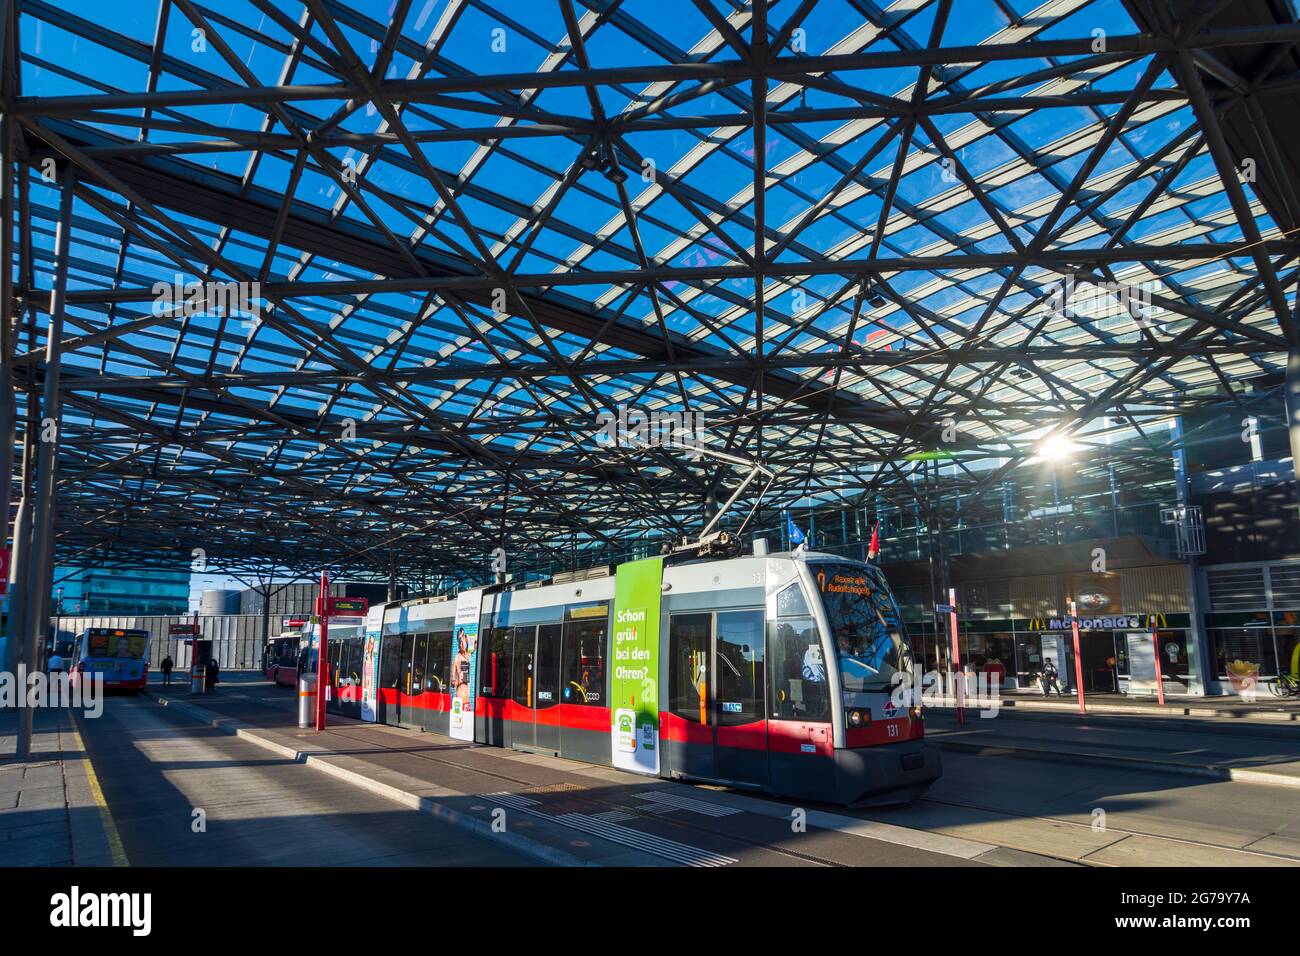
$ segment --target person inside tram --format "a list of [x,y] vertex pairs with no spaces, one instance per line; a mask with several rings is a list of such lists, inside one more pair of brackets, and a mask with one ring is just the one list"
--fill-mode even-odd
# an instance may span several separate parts
[[816,683],[821,683],[825,681],[825,670],[820,647],[815,644],[809,644],[804,654],[801,674],[804,680]]

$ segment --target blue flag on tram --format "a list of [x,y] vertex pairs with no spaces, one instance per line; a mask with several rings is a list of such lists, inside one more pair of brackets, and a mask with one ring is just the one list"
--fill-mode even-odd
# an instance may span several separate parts
[[805,535],[794,522],[792,518],[787,516],[788,529],[788,534],[791,544],[795,546],[802,544],[805,540]]

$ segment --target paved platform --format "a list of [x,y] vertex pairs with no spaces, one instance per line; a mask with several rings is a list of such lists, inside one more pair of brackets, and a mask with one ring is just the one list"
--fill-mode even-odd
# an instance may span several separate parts
[[174,707],[162,707],[144,695],[108,698],[101,719],[82,721],[82,737],[131,866],[289,866],[317,868],[434,866],[438,867],[531,866],[538,861],[496,840],[440,822],[384,797],[322,774],[299,762],[218,730]]
[[[861,860],[870,865],[905,864],[905,852],[947,865],[1300,866],[1300,832],[1290,795],[1271,785],[1173,771],[1151,755],[1196,762],[1199,749],[1238,759],[1253,746],[1255,760],[1293,756],[1299,736],[1290,727],[1224,719],[1176,720],[1138,715],[1078,715],[1005,711],[981,729],[982,737],[969,743],[953,732],[944,756],[944,775],[927,795],[905,806],[877,808],[806,807],[809,834],[795,836],[790,829],[791,803],[762,796],[654,780],[554,758],[468,745],[436,735],[333,719],[325,742],[291,726],[293,694],[250,675],[223,684],[215,695],[193,699],[183,690],[154,694],[150,707],[163,713],[185,707],[227,731],[257,736],[273,760],[303,762],[358,789],[364,787],[469,827],[483,827],[493,808],[503,810],[511,833],[524,837],[535,858],[572,865],[614,863],[674,864],[656,853],[639,856],[618,841],[638,838],[624,830],[643,832],[748,864],[812,865]],[[954,727],[943,712],[931,712],[930,734],[941,743]],[[675,795],[704,803],[689,810],[661,808],[662,795]],[[583,815],[622,827],[597,838]],[[715,829],[718,843],[695,843],[700,827]],[[509,804],[516,793],[539,804]],[[1073,749],[1091,753],[1089,760],[1068,756]],[[1134,755],[1133,747],[1144,749],[1151,760]]]
[[0,866],[110,866],[126,864],[118,836],[106,809],[94,770],[87,758],[74,713],[61,708],[43,708],[33,711],[33,752],[30,760],[21,761],[16,758],[16,736],[21,712],[15,709],[0,709]]
[[1052,857],[873,820],[821,806],[795,807],[788,803],[717,788],[686,785],[543,755],[468,744],[442,735],[367,724],[331,715],[329,729],[321,735],[295,727],[290,691],[246,690],[233,683],[222,685],[214,694],[194,698],[179,688],[150,688],[158,703],[183,710],[271,751],[475,832],[490,834],[545,862],[566,865],[728,866],[733,865],[774,866],[1057,865]]

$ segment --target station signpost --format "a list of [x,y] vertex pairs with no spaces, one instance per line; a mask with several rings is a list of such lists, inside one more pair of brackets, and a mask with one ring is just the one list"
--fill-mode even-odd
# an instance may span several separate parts
[[1155,679],[1159,706],[1165,706],[1163,687],[1158,625],[1154,613],[1151,617],[1152,631],[1152,636],[1154,647]]
[[1079,709],[1079,714],[1085,714],[1086,710],[1082,680],[1082,668],[1080,644],[1079,625],[1076,602],[1071,600],[1069,605],[1070,611],[1074,656],[1075,683]]
[[331,610],[328,573],[322,569],[320,580],[320,595],[318,600],[319,632],[319,640],[317,658],[317,669],[315,727],[317,733],[324,732],[326,725],[326,710],[328,627],[329,614]]
[[955,693],[956,713],[957,721],[960,725],[965,723],[964,705],[965,695],[965,676],[961,666],[960,658],[956,593],[955,589],[949,589],[949,602],[945,609],[948,613],[951,636],[951,655]]

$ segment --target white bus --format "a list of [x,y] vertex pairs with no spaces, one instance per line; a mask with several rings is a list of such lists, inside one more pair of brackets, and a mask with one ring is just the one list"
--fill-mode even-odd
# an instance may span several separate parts
[[105,689],[143,691],[148,681],[150,634],[147,630],[103,627],[89,627],[78,635],[70,668],[74,687],[84,677],[102,673]]

